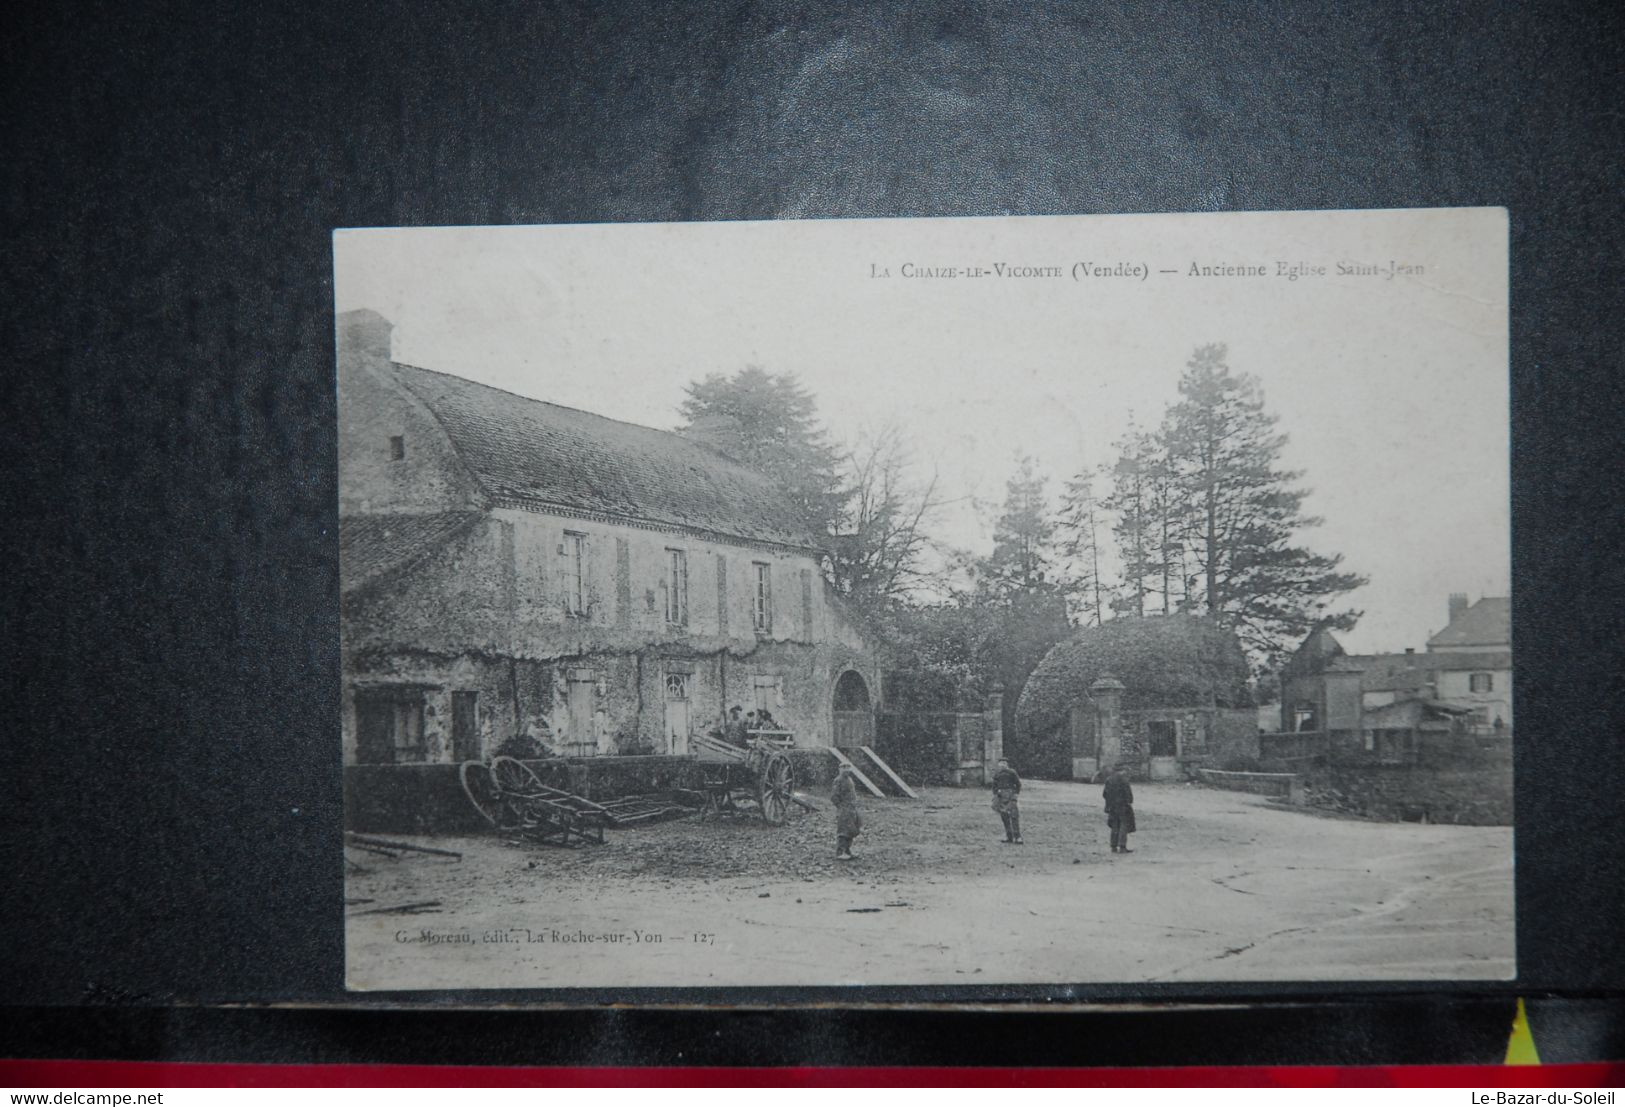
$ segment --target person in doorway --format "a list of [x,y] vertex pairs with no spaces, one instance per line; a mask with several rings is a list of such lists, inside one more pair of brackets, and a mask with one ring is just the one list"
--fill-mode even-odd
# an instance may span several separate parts
[[853,841],[861,831],[862,820],[857,808],[857,794],[850,766],[843,763],[839,768],[832,788],[831,799],[837,813],[837,825],[836,860],[853,860],[851,849]]
[[1005,842],[1012,844],[1024,844],[1021,832],[1018,799],[1021,788],[1020,778],[1005,759],[999,759],[992,783],[993,794],[992,808],[1000,817],[1004,825],[1006,835]]
[[1127,846],[1128,835],[1136,830],[1132,788],[1120,766],[1114,766],[1108,774],[1103,789],[1107,820],[1111,833],[1111,848],[1114,853],[1134,852]]

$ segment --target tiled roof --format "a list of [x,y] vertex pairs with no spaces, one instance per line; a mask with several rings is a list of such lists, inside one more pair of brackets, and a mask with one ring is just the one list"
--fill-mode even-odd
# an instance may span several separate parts
[[1430,721],[1447,720],[1470,714],[1472,709],[1415,698],[1408,698],[1375,708],[1368,708],[1362,712],[1362,727],[1369,729],[1401,728],[1419,726],[1427,728]]
[[1510,645],[1510,597],[1483,597],[1427,642],[1429,650],[1447,650],[1456,648],[1501,645]]
[[340,562],[341,592],[348,592],[389,573],[409,567],[470,527],[480,516],[476,513],[457,512],[421,515],[340,515]]
[[1296,650],[1285,666],[1283,675],[1310,674],[1335,669],[1339,659],[1344,656],[1343,647],[1327,628],[1321,627],[1312,632]]
[[393,367],[405,385],[431,409],[464,461],[494,500],[539,507],[562,507],[803,548],[815,546],[782,489],[763,476],[697,442],[675,434],[523,397],[447,374],[396,363]]
[[1417,691],[1434,683],[1434,674],[1440,671],[1484,671],[1511,669],[1511,653],[1402,653],[1373,655],[1346,655],[1337,658],[1326,667],[1327,671],[1360,672],[1362,691]]

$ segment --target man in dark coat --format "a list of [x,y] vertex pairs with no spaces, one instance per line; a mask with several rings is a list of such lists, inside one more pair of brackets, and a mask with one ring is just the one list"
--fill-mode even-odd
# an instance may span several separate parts
[[837,813],[837,860],[852,860],[851,844],[861,831],[862,821],[857,808],[857,794],[850,766],[843,763],[839,768],[832,788],[831,799]]
[[724,737],[729,743],[742,748],[747,746],[746,729],[744,720],[741,714],[742,708],[738,705],[734,705],[730,710],[724,730]]
[[1111,831],[1111,852],[1133,852],[1127,845],[1128,835],[1136,830],[1132,787],[1120,767],[1113,766],[1108,775],[1103,790],[1108,825]]
[[992,809],[999,814],[1005,828],[1007,843],[1024,844],[1021,833],[1018,797],[1021,787],[1020,778],[1004,758],[997,761],[997,769],[992,780]]

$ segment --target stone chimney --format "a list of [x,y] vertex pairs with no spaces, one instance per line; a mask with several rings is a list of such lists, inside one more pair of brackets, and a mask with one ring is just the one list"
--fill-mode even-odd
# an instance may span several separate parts
[[337,318],[337,344],[340,357],[361,355],[370,359],[391,360],[393,324],[382,315],[370,309],[359,309],[340,314]]
[[1467,593],[1453,593],[1449,595],[1448,608],[1449,619],[1446,626],[1455,622],[1467,612],[1469,606]]

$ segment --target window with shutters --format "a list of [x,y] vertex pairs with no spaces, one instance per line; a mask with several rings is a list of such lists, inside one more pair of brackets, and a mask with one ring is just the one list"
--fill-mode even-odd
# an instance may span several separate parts
[[564,562],[562,571],[563,605],[567,614],[582,616],[586,613],[587,543],[586,534],[565,531],[562,551]]
[[683,549],[669,548],[665,551],[667,557],[665,586],[666,598],[666,623],[685,627],[688,623],[688,577],[686,553]]
[[772,604],[771,587],[771,564],[760,562],[753,562],[754,580],[753,605],[753,625],[757,631],[766,632],[771,631]]
[[416,763],[426,761],[424,693],[415,686],[385,689],[357,690],[355,698],[357,733],[357,761],[364,764]]

